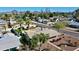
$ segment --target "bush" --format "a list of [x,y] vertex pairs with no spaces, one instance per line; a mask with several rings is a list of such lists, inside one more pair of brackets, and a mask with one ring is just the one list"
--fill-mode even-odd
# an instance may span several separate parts
[[65,28],[65,24],[62,22],[58,22],[54,24],[54,28],[56,28],[59,32],[59,29],[61,29]]

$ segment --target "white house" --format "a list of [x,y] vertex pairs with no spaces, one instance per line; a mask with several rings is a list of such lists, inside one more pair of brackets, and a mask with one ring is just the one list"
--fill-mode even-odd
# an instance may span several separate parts
[[47,19],[43,19],[39,17],[38,20],[38,22],[46,24],[48,23],[48,20]]

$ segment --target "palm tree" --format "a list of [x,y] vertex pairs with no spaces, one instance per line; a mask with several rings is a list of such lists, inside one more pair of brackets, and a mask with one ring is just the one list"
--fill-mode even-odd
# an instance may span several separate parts
[[26,19],[25,22],[28,26],[27,25],[27,29],[29,29],[31,23],[31,19]]

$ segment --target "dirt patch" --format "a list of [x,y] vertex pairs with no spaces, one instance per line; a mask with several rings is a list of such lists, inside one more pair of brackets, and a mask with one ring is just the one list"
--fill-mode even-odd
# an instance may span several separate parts
[[58,38],[54,39],[56,38],[52,38],[52,40],[50,42],[56,45],[64,50],[68,51],[72,51],[78,48],[79,46],[79,39],[71,37],[72,36],[65,35],[61,35],[63,36],[58,36]]

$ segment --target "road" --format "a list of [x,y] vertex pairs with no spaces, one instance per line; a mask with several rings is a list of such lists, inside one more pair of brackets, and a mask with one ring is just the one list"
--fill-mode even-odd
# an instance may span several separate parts
[[69,35],[76,38],[79,38],[79,33],[74,32],[66,30],[60,30],[59,32]]
[[49,28],[52,27],[46,24],[41,23],[34,21],[31,22],[33,23],[40,27],[45,27]]

